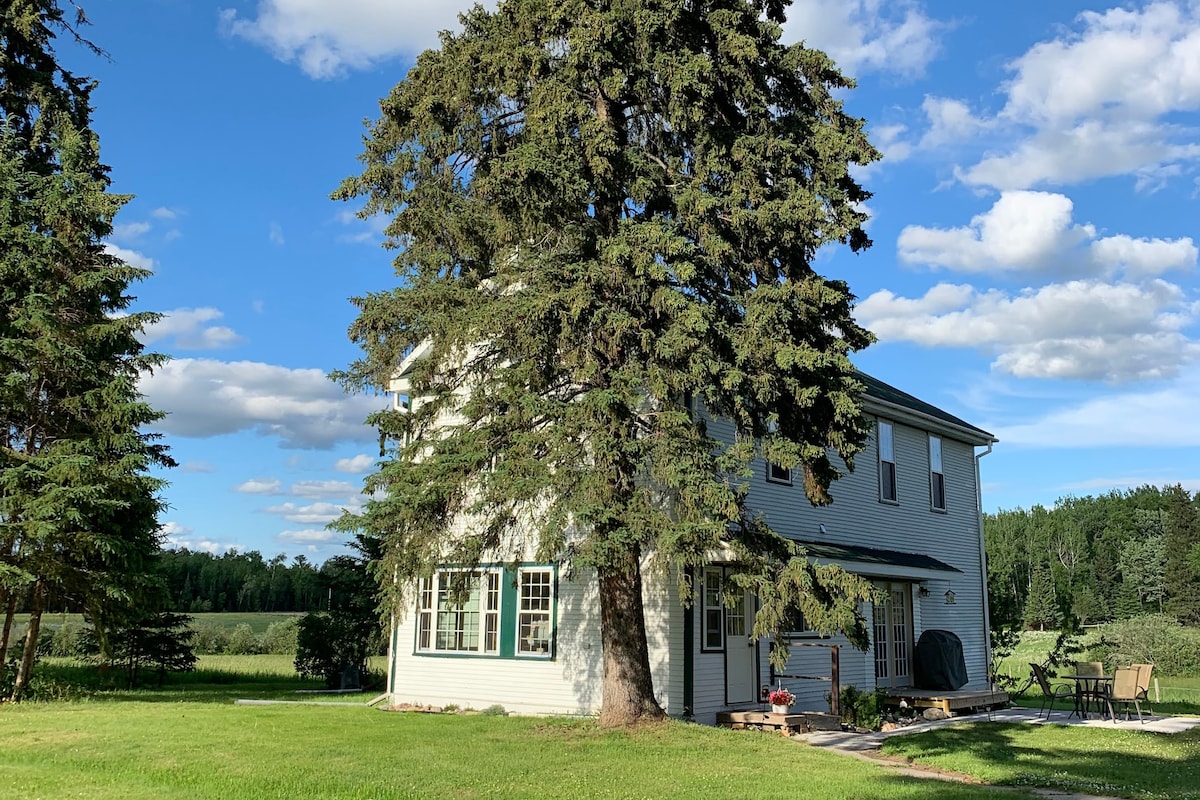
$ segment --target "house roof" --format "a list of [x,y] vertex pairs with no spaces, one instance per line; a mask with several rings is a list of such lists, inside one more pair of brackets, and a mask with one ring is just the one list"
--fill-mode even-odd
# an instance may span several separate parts
[[891,385],[860,371],[856,371],[856,376],[865,386],[864,398],[867,405],[882,406],[885,411],[900,410],[916,417],[937,423],[973,443],[989,444],[998,440],[994,435]]
[[962,573],[960,569],[927,555],[853,545],[797,540],[797,544],[803,546],[809,556],[820,561],[832,561],[853,572],[874,575],[888,575],[930,578],[940,573],[942,578],[949,578],[948,573]]

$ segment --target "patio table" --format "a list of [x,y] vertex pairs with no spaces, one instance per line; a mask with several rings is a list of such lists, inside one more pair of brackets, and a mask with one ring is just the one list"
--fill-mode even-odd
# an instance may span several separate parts
[[1110,675],[1080,674],[1060,676],[1066,680],[1073,680],[1076,686],[1075,701],[1075,707],[1071,714],[1086,718],[1090,710],[1090,700],[1096,699],[1099,713],[1103,714],[1104,707],[1101,698],[1108,693],[1107,685],[1112,683],[1114,676]]

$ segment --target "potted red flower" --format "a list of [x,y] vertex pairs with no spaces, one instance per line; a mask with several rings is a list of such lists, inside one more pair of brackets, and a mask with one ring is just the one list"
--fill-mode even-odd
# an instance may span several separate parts
[[780,687],[770,692],[768,699],[774,713],[787,714],[794,703],[796,699],[794,694],[788,689]]

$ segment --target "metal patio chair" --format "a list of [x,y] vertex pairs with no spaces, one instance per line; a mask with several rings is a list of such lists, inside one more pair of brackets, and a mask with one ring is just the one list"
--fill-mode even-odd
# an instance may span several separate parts
[[1129,703],[1133,704],[1137,710],[1139,722],[1144,724],[1140,703],[1140,691],[1138,685],[1139,670],[1131,668],[1119,668],[1115,671],[1112,688],[1104,699],[1107,705],[1109,713],[1115,724],[1116,718],[1113,707],[1114,703],[1125,704],[1125,719],[1129,721]]
[[1060,699],[1072,698],[1078,707],[1078,699],[1075,686],[1067,683],[1052,684],[1045,670],[1041,665],[1031,662],[1029,665],[1035,678],[1041,689],[1043,695],[1042,706],[1038,713],[1040,719],[1042,711],[1046,711],[1046,718],[1048,721],[1054,708],[1054,702]]
[[1154,666],[1152,663],[1141,663],[1139,664],[1132,664],[1131,668],[1138,671],[1138,681],[1137,679],[1139,699],[1145,703],[1149,714],[1153,716],[1153,710],[1150,704],[1148,695]]

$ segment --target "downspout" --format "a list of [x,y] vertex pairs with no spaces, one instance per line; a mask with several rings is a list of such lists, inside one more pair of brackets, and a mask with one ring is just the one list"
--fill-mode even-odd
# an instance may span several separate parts
[[979,552],[982,599],[985,659],[985,663],[990,690],[992,685],[992,653],[990,641],[990,614],[987,575],[987,562],[984,531],[984,520],[982,502],[982,492],[980,474],[980,459],[992,452],[994,440],[987,444],[987,450],[974,455],[977,501]]

